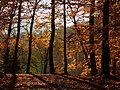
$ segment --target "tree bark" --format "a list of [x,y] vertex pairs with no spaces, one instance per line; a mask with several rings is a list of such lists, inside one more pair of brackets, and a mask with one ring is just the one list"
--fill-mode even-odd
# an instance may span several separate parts
[[66,49],[66,3],[65,5],[66,0],[64,0],[64,6],[63,4],[64,9],[63,7],[64,19],[64,73],[67,74],[68,73],[67,70],[67,62]]
[[116,74],[116,70],[117,68],[116,64],[118,60],[116,59],[114,59],[113,64],[112,70],[112,74]]
[[46,54],[44,62],[44,74],[48,73],[47,72],[48,59],[48,49],[45,49],[45,54]]
[[51,7],[52,9],[51,14],[52,12],[51,21],[51,36],[49,46],[49,59],[50,61],[49,60],[50,64],[50,73],[53,74],[54,74],[55,70],[54,69],[53,54],[53,46],[55,33],[55,0],[51,0]]
[[19,39],[20,35],[20,31],[21,17],[21,9],[22,1],[20,0],[19,2],[19,6],[18,10],[19,8],[18,12],[19,10],[18,15],[18,23],[17,30],[18,28],[17,32],[17,36],[16,40],[15,49],[13,61],[12,69],[12,73],[15,74],[17,69],[16,70],[17,66],[17,62],[18,56],[17,58],[18,49]]
[[91,73],[90,71],[91,75],[96,75],[97,73],[96,65],[95,56],[94,43],[94,26],[93,28],[94,24],[94,10],[95,0],[91,0],[91,4],[92,4],[90,8],[90,22],[89,20],[90,28],[90,63],[91,67],[90,65],[91,69]]
[[4,73],[9,73],[10,66],[9,63],[9,55],[10,49],[9,44],[9,40],[11,32],[12,22],[13,16],[9,18],[11,18],[11,20],[9,24],[8,35],[6,41],[6,49],[5,56],[4,67],[5,65],[4,69]]
[[32,52],[32,34],[34,21],[35,13],[37,6],[38,2],[36,0],[35,5],[33,11],[33,15],[32,16],[30,28],[29,41],[29,46],[28,51],[29,49],[28,54],[28,59],[27,64],[26,73],[30,73],[30,65]]
[[10,68],[9,61],[10,63],[9,59],[9,55],[10,49],[9,44],[9,40],[12,29],[12,25],[13,17],[15,16],[14,13],[15,15],[14,10],[15,6],[14,8],[14,4],[13,2],[12,9],[10,15],[10,20],[8,29],[8,33],[6,41],[6,48],[5,52],[6,50],[5,55],[4,68],[4,73],[9,73],[10,72]]
[[110,70],[109,66],[110,60],[110,55],[109,40],[109,24],[108,26],[109,22],[109,0],[105,0],[104,4],[103,13],[103,26],[102,41],[102,57],[101,64],[102,74],[106,75],[104,76],[109,76],[110,74]]

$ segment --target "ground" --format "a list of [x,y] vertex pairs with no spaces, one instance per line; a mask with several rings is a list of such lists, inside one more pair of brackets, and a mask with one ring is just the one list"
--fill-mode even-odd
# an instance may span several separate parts
[[72,75],[58,74],[34,74],[36,75],[32,74],[17,74],[13,75],[11,74],[7,74],[4,78],[0,78],[0,90],[103,90],[101,89],[108,90],[120,90],[120,82],[119,80],[105,79],[101,78],[101,76],[94,76],[96,77],[90,76],[89,77],[87,76]]

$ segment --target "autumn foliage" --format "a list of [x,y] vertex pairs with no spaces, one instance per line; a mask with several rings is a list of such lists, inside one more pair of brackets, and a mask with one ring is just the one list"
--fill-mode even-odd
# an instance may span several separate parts
[[[63,3],[67,6],[63,8],[63,4],[62,0],[53,0],[53,5],[51,5],[50,1],[46,2],[46,0],[2,0],[0,3],[0,73],[12,73],[15,71],[14,73],[26,73],[26,70],[28,70],[27,73],[41,74],[42,73],[49,73],[52,71],[48,70],[52,67],[55,70],[51,73],[64,73],[64,53],[66,52],[67,65],[67,71],[69,74],[86,75],[91,75],[92,66],[91,59],[91,53],[94,53],[96,69],[97,70],[95,74],[101,74],[102,70],[101,71],[102,48],[103,43],[101,42],[104,40],[102,36],[105,29],[104,28],[108,27],[108,38],[110,54],[110,60],[109,64],[110,74],[120,74],[120,17],[120,1],[118,0],[110,1],[108,0],[109,4],[109,20],[108,24],[103,27],[103,22],[105,22],[103,19],[104,15],[103,10],[104,5],[104,1],[99,0],[95,0],[93,5],[92,0],[67,0]],[[66,36],[64,39],[64,21],[66,18]],[[94,43],[91,43],[90,39],[91,35],[94,39]],[[94,24],[90,24],[90,20],[92,16]],[[64,20],[63,10],[65,11],[66,17]],[[66,44],[66,51],[65,52],[64,46]],[[48,61],[53,57],[52,62]],[[55,40],[51,42],[51,38]],[[53,29],[56,31],[52,33]],[[53,52],[49,51],[53,49]],[[64,42],[66,39],[66,43]],[[52,65],[51,67],[51,63],[53,63]],[[54,14],[54,19],[53,17]],[[50,21],[53,20],[55,21]]]

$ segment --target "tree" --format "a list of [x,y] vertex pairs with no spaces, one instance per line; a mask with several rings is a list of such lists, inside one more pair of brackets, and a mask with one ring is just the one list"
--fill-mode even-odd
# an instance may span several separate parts
[[106,77],[110,75],[110,70],[109,66],[110,60],[110,55],[109,40],[109,0],[105,0],[103,3],[103,23],[102,38],[102,57],[101,61],[102,75],[103,73]]
[[33,13],[31,21],[30,29],[29,40],[29,46],[28,59],[26,71],[26,73],[29,73],[30,71],[30,64],[32,51],[32,34],[34,21],[35,13],[37,6],[38,3],[40,3],[36,1],[38,0],[35,0],[35,4],[33,9]]
[[46,56],[45,54],[44,66],[44,74],[48,73],[47,72],[48,59],[48,49],[45,49],[45,52]]
[[[80,38],[80,28],[78,27],[78,24],[79,22],[77,22],[76,17],[78,12],[79,12],[80,7],[84,6],[85,4],[81,4],[81,3],[79,3],[80,1],[76,1],[75,3],[71,3],[70,0],[68,0],[68,5],[69,5],[71,12],[73,14],[71,18],[74,20],[72,22],[73,22],[75,29],[77,33],[78,40],[81,45],[81,46],[83,50],[83,52],[85,56],[86,61],[88,59],[88,54],[85,46],[84,46],[83,41],[81,40],[81,38]],[[71,5],[77,5],[76,9],[75,8],[72,8],[72,6]],[[74,9],[76,10],[74,11]],[[79,21],[79,20],[78,20]]]
[[13,3],[11,7],[10,16],[10,20],[8,28],[8,32],[6,42],[6,48],[5,55],[4,68],[4,73],[6,73],[11,72],[9,70],[10,68],[9,61],[10,63],[9,59],[9,55],[10,49],[9,42],[10,36],[12,29],[12,24],[13,18],[15,15],[15,10],[14,12],[15,7],[15,3]]
[[50,64],[50,73],[53,74],[54,74],[55,70],[54,69],[53,54],[53,46],[55,33],[55,0],[51,0],[51,10],[52,8],[51,15],[51,31],[52,29],[51,34],[49,45],[49,59],[50,61],[49,60]]
[[18,51],[18,47],[20,35],[20,31],[21,23],[21,10],[22,4],[22,0],[21,0],[17,3],[19,3],[18,14],[18,23],[17,30],[18,28],[17,33],[17,34],[15,46],[14,56],[13,60],[12,69],[12,73],[15,74],[17,69],[16,70],[17,66],[17,62],[18,56],[17,57]]
[[90,45],[91,43],[90,48],[90,56],[91,70],[91,75],[96,75],[97,73],[96,65],[95,56],[94,43],[94,26],[93,28],[94,24],[94,12],[95,0],[91,0],[90,14],[90,22],[89,20],[90,28]]
[[66,0],[64,0],[64,5],[62,6],[64,6],[63,10],[64,16],[64,73],[67,74],[67,62],[66,49],[66,2],[65,4]]

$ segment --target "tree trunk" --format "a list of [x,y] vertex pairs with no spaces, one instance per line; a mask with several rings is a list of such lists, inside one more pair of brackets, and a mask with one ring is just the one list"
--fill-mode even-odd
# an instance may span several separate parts
[[102,74],[106,75],[104,76],[109,76],[110,74],[109,64],[110,62],[110,54],[109,41],[109,26],[108,28],[109,20],[109,0],[105,0],[104,4],[103,13],[103,28],[102,41],[102,58],[101,62]]
[[10,20],[8,29],[8,33],[6,41],[6,48],[5,52],[6,50],[5,55],[4,68],[4,73],[9,73],[10,72],[10,68],[9,61],[10,63],[9,59],[9,55],[10,49],[9,44],[9,40],[12,29],[12,23],[13,19],[15,12],[14,14],[14,10],[15,6],[14,8],[14,2],[12,8],[10,15]]
[[18,23],[17,30],[18,28],[17,32],[17,36],[16,40],[15,49],[13,61],[12,69],[12,73],[15,74],[17,69],[16,70],[17,66],[17,62],[18,56],[17,58],[18,49],[19,39],[20,35],[20,31],[21,17],[21,9],[22,1],[20,0],[20,3],[19,1],[20,5],[19,3],[19,8],[18,12],[19,10],[18,15]]
[[34,21],[35,13],[37,6],[38,2],[36,0],[35,5],[33,11],[33,13],[30,27],[29,41],[29,46],[28,50],[29,48],[28,55],[28,59],[27,64],[26,73],[30,73],[30,65],[32,52],[32,34]]
[[9,63],[9,55],[10,49],[9,44],[10,32],[11,34],[12,21],[13,17],[11,17],[11,20],[9,25],[8,34],[6,41],[6,49],[5,56],[4,67],[5,65],[4,69],[4,73],[9,73],[10,66]]
[[114,59],[113,64],[112,70],[112,74],[116,74],[116,64],[118,60],[116,59]]
[[50,73],[53,74],[54,74],[55,71],[54,68],[53,55],[53,46],[55,33],[55,0],[51,0],[51,5],[52,11],[51,24],[51,36],[49,46],[49,53],[50,67]]
[[48,49],[45,49],[46,52],[44,53],[46,54],[44,64],[44,74],[48,73],[47,72],[48,59]]
[[96,75],[97,73],[96,65],[95,56],[94,43],[94,26],[93,28],[94,24],[94,17],[93,13],[94,15],[94,10],[95,0],[91,0],[91,4],[92,4],[90,8],[90,22],[89,20],[90,26],[90,45],[91,43],[90,50],[90,59],[91,67],[90,65],[91,69],[91,73],[90,71],[91,75]]
[[67,74],[67,62],[66,49],[66,9],[65,5],[66,7],[65,1],[67,0],[64,0],[64,6],[63,4],[64,8],[63,7],[64,11],[63,9],[64,17],[64,73]]

